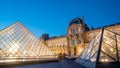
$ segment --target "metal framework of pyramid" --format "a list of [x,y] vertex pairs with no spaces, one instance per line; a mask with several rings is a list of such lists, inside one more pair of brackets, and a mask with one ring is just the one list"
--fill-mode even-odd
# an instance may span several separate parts
[[3,60],[5,60],[11,58],[18,58],[16,59],[21,58],[28,58],[26,59],[31,58],[45,58],[45,56],[49,56],[48,57],[53,55],[53,54],[49,48],[47,48],[47,46],[42,43],[37,37],[28,30],[26,29],[24,25],[19,22],[16,23],[0,31],[0,61]]
[[101,32],[99,32],[95,38],[88,44],[88,46],[80,56],[77,60],[76,58],[76,62],[88,68],[95,68],[97,63],[103,63],[107,62],[105,63],[112,62],[120,62],[120,35],[111,31],[107,29],[102,28]]

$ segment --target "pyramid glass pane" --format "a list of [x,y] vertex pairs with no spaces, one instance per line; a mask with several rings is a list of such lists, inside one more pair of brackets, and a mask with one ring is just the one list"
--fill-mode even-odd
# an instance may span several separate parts
[[[92,42],[90,42],[88,46],[81,55],[76,61],[77,62],[84,66],[88,68],[95,68],[95,67],[97,63],[102,62],[119,62],[120,60],[120,35],[111,31],[107,29],[103,29],[102,32],[101,32],[96,36],[97,37],[93,39]],[[98,59],[98,62],[97,61]]]
[[109,62],[107,61],[111,62],[114,62],[114,59],[111,58],[103,52],[102,53],[101,51],[100,56],[99,62]]
[[[116,37],[115,36],[116,34],[108,30],[104,30],[103,39],[102,41],[101,52],[99,61],[102,62],[103,62],[104,59],[104,62],[115,62],[117,61],[117,54],[116,45],[117,41],[116,43]],[[106,60],[107,61],[105,61],[105,60]]]
[[116,35],[117,39],[118,51],[119,59],[119,63],[120,61],[120,35]]
[[81,56],[82,59],[89,60],[93,60],[91,58],[93,57],[98,49],[99,42],[101,34],[101,31],[91,43],[89,43],[89,45],[85,50],[84,52]]
[[54,55],[51,50],[46,47],[46,45],[45,45],[40,41],[39,40],[37,37],[28,30],[26,29],[24,25],[19,22],[17,23],[16,23],[0,31],[0,59],[3,60],[7,58],[7,59],[10,58],[45,58],[45,56],[52,56]]
[[99,43],[101,36],[101,32],[99,32],[93,41],[91,41],[88,45],[88,46],[81,55],[80,58],[79,58],[75,61],[86,67],[90,68],[94,68],[96,64],[96,59],[98,51],[99,44],[100,42]]

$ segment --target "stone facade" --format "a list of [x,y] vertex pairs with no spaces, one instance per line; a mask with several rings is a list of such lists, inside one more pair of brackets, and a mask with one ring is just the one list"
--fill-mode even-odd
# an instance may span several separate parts
[[[91,28],[93,29],[89,29],[84,21],[84,20],[83,16],[80,20],[80,18],[76,18],[69,22],[69,24],[67,28],[66,35],[67,36],[56,37],[48,39],[44,41],[47,46],[57,55],[61,53],[64,54],[71,56],[74,55],[79,56],[90,42],[94,39],[97,34],[101,31],[101,27],[95,29]],[[104,28],[109,29],[109,30],[117,33],[120,34],[120,23],[115,23],[117,24],[112,24],[107,26],[103,26]]]
[[45,42],[47,45],[51,50],[52,51],[56,54],[54,55],[57,55],[61,53],[63,54],[67,54],[68,50],[67,49],[67,40],[66,36],[64,36],[60,37],[50,38],[50,39],[45,41]]
[[68,51],[69,54],[67,55],[80,55],[80,53],[84,50],[86,41],[87,41],[86,34],[87,31],[89,30],[87,26],[84,22],[84,18],[80,19],[81,18],[76,18],[72,20],[69,25],[67,29],[67,33],[68,47],[69,48]]

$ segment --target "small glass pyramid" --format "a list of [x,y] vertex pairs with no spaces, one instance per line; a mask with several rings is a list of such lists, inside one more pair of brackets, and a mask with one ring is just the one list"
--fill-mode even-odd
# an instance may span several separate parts
[[102,29],[101,32],[99,32],[95,38],[88,44],[88,46],[76,61],[77,62],[82,65],[88,68],[95,68],[97,63],[102,62],[120,62],[120,58],[119,60],[120,56],[120,35],[111,31],[107,29]]

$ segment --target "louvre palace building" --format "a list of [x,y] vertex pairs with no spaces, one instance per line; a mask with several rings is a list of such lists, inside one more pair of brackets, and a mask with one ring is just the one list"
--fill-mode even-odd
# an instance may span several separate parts
[[[2,62],[1,60],[3,60],[11,58],[19,59],[32,58],[56,58],[58,55],[63,54],[69,57],[74,56],[79,57],[83,59],[88,60],[91,62],[98,62],[108,61],[113,62],[120,61],[120,23],[110,24],[107,25],[102,27],[94,28],[89,28],[85,22],[83,17],[81,18],[75,18],[69,22],[69,24],[66,31],[66,35],[60,36],[49,37],[49,34],[43,34],[38,38],[30,31],[25,27],[25,25],[18,21],[11,25],[1,30],[0,29],[0,62]],[[81,60],[78,58],[79,59],[75,61],[79,63],[87,66],[87,64],[85,64],[83,60]],[[89,66],[92,64],[88,62]],[[90,67],[94,67],[94,63],[93,66]]]
[[41,41],[56,55],[60,54],[60,53],[70,56],[77,56],[81,55],[81,54],[86,48],[90,43],[91,42],[94,40],[97,35],[101,32],[102,28],[106,29],[114,33],[119,34],[120,34],[120,23],[110,24],[107,25],[102,27],[94,28],[89,28],[85,22],[84,21],[84,17],[80,18],[75,18],[69,22],[69,24],[66,31],[66,35],[64,36],[58,36],[50,37],[50,39],[48,34],[45,34],[41,35],[40,40]]

